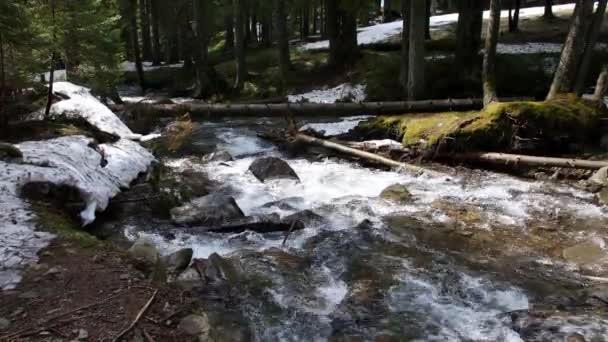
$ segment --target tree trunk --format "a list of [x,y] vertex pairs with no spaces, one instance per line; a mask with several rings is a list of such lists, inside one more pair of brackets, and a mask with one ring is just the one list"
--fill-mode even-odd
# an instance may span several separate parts
[[424,34],[426,19],[426,0],[414,0],[410,2],[410,15],[409,41],[408,94],[408,100],[418,100],[424,97],[425,89],[425,43]]
[[430,22],[432,14],[431,12],[432,8],[432,4],[433,0],[426,0],[426,12],[425,31],[425,39],[429,40],[431,39]]
[[193,0],[193,15],[194,17],[192,30],[194,34],[194,43],[195,49],[193,52],[197,77],[194,97],[199,98],[203,98],[212,93],[212,80],[209,76],[208,72],[209,68],[208,61],[208,46],[209,40],[208,19],[209,9],[206,0]]
[[281,73],[283,80],[286,80],[289,73],[291,67],[289,45],[289,40],[287,28],[287,17],[285,0],[276,0],[276,9],[278,37],[279,59],[279,64]]
[[140,8],[140,18],[142,37],[142,52],[144,60],[151,60],[152,58],[151,36],[150,29],[150,24],[149,13],[148,8],[149,8],[148,4],[149,0],[139,0]]
[[6,80],[5,61],[4,44],[2,32],[0,32],[0,134],[5,135],[8,125],[8,113],[6,113],[4,105],[6,98]]
[[552,8],[553,8],[553,0],[545,0],[545,6],[543,18],[546,19],[552,19],[556,16],[554,16]]
[[483,2],[476,0],[461,0],[458,4],[458,22],[457,31],[456,61],[456,65],[462,66],[462,74],[468,77],[473,74],[477,67],[479,59],[479,52],[481,45],[481,39],[483,16]]
[[553,79],[547,99],[551,99],[561,93],[568,93],[573,91],[575,86],[576,76],[581,58],[584,52],[587,28],[592,20],[594,0],[577,0],[569,32],[563,47],[559,63]]
[[[519,18],[521,5],[521,0],[510,0],[509,3],[509,20],[508,22],[509,32],[513,33],[518,31]],[[515,5],[515,8],[513,9],[513,5]]]
[[[52,106],[53,91],[54,77],[55,65],[56,53],[53,47],[53,50],[51,54],[50,65],[49,81],[46,105],[44,119],[48,118],[50,114],[51,104]],[[50,6],[52,25],[52,40],[53,38],[52,44],[56,44],[56,33],[55,10],[56,10],[55,5],[55,0],[50,0]]]
[[402,87],[404,94],[404,98],[407,98],[408,90],[408,84],[409,74],[408,70],[409,62],[409,29],[410,17],[411,9],[410,11],[411,3],[410,5],[411,0],[401,0],[402,12],[402,23],[403,27],[402,32],[401,54],[400,67],[400,83]]
[[144,90],[146,89],[143,65],[141,57],[139,41],[138,37],[137,14],[137,2],[133,1],[132,3],[130,0],[128,5],[129,11],[129,18],[131,39],[133,48],[133,56],[135,60],[137,74],[140,86]]
[[384,0],[383,15],[383,22],[386,23],[391,21],[392,19],[392,11],[393,13],[392,4],[392,0]]
[[326,0],[327,4],[327,21],[330,44],[330,49],[329,64],[335,66],[346,64],[354,60],[358,54],[357,37],[356,16],[353,12],[353,9],[345,7],[342,0]]
[[258,40],[259,42],[258,27],[258,20],[257,15],[253,14],[251,18],[251,41],[257,44]]
[[158,2],[159,0],[150,0],[150,8],[152,23],[152,33],[153,37],[152,42],[152,57],[153,65],[157,66],[161,64],[162,56],[160,39],[159,20],[159,15]]
[[236,76],[234,87],[237,91],[243,90],[242,89],[247,76],[245,42],[245,25],[244,21],[245,17],[243,12],[244,6],[244,0],[233,0],[233,8],[235,23],[235,42]]
[[607,96],[608,92],[608,64],[604,64],[597,81],[594,94],[592,99],[599,101],[603,101],[604,97]]
[[262,40],[261,42],[263,47],[270,48],[272,45],[272,23],[273,9],[268,10],[265,14],[264,12],[262,26]]
[[321,0],[320,13],[320,34],[322,39],[327,39],[328,37],[327,24],[327,0]]
[[[234,49],[234,24],[233,15],[231,14],[227,14],[224,16],[225,36],[224,52],[228,53],[233,51]],[[232,6],[232,1],[228,1],[228,6]]]
[[482,73],[483,83],[483,90],[484,106],[496,101],[497,97],[495,79],[495,68],[497,44],[500,27],[500,19],[501,9],[500,0],[491,0],[490,7],[490,16],[486,36]]
[[310,34],[310,5],[307,0],[303,5],[302,12],[301,33],[301,39],[302,41],[306,39]]
[[312,34],[315,35],[318,33],[318,11],[317,1],[313,0],[312,5]]
[[575,91],[578,96],[582,95],[585,89],[585,85],[589,75],[589,70],[594,52],[595,45],[599,37],[607,6],[608,0],[600,0],[591,25],[588,31],[584,52],[582,58],[578,72],[575,87]]
[[549,167],[558,167],[596,170],[608,166],[608,161],[600,161],[576,159],[559,158],[523,155],[500,153],[471,153],[469,154],[457,154],[444,156],[458,161],[467,160],[482,161],[495,164],[512,165],[540,166]]

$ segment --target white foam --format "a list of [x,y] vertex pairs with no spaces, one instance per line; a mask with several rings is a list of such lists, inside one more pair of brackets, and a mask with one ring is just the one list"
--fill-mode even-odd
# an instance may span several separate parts
[[365,100],[366,96],[365,89],[366,89],[365,85],[360,84],[352,85],[348,83],[344,83],[333,88],[320,89],[314,90],[310,92],[288,96],[288,102],[293,103],[303,102],[318,103],[335,103],[344,100],[349,100],[352,102],[361,102]]

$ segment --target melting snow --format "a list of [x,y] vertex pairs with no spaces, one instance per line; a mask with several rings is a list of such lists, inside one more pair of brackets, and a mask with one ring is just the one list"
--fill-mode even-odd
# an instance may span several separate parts
[[[3,228],[0,232],[0,288],[12,288],[19,280],[18,271],[29,263],[35,261],[38,250],[47,244],[53,235],[35,231],[35,223],[28,203],[18,195],[23,185],[33,182],[48,182],[58,185],[66,185],[77,189],[87,206],[80,214],[84,226],[95,220],[95,212],[105,210],[109,200],[125,188],[142,172],[146,170],[154,158],[147,150],[131,140],[121,139],[115,143],[99,145],[97,151],[91,145],[92,139],[82,136],[69,136],[43,141],[30,141],[15,145],[23,152],[23,163],[0,162],[0,203],[3,209],[0,216]],[[81,116],[101,130],[127,138],[132,137],[133,133],[106,107],[90,94],[88,89],[70,83],[62,82],[55,85],[57,91],[68,95],[70,99],[54,104],[52,110],[53,114],[64,114],[70,116]],[[107,162],[102,166],[103,159]]]
[[356,116],[344,118],[340,121],[336,122],[322,123],[310,123],[302,126],[301,130],[312,129],[318,132],[324,132],[325,136],[333,136],[341,134],[346,133],[355,128],[360,122],[370,118],[370,116]]
[[365,89],[365,85],[358,84],[354,85],[344,83],[333,88],[316,90],[306,93],[288,96],[288,101],[291,103],[305,102],[318,103],[335,103],[342,100],[349,100],[353,102],[360,102],[364,101],[366,96]]

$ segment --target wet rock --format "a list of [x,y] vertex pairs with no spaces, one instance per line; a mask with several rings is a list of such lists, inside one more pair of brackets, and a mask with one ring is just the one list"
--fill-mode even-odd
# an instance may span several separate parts
[[22,161],[23,155],[21,151],[15,146],[11,144],[5,143],[0,143],[0,161],[13,162],[18,162]]
[[598,194],[598,198],[601,203],[605,205],[608,205],[608,187],[604,187]]
[[245,217],[242,211],[238,206],[233,197],[217,194],[213,194],[198,198],[180,207],[171,209],[171,217],[174,223],[179,224],[187,224],[204,223],[207,225],[217,225],[229,220],[239,219]]
[[191,261],[193,254],[193,250],[190,248],[185,248],[162,258],[167,270],[171,274],[179,274],[185,270],[189,265]]
[[180,274],[175,281],[182,289],[187,290],[191,290],[194,288],[202,285],[202,279],[198,271],[194,267],[190,267]]
[[261,207],[266,208],[270,208],[275,207],[282,210],[297,210],[297,208],[302,206],[301,205],[305,202],[304,198],[300,197],[288,197],[290,198],[286,198],[276,201],[268,202]]
[[583,265],[597,262],[607,257],[608,254],[604,248],[598,242],[594,241],[587,241],[567,248],[563,250],[562,255],[567,261],[575,263],[579,265]]
[[249,169],[253,174],[256,178],[262,182],[273,179],[293,179],[299,182],[299,178],[293,169],[289,165],[288,163],[278,158],[274,157],[266,157],[262,158],[258,158],[250,165]]
[[282,221],[289,223],[290,222],[296,222],[300,226],[304,227],[317,226],[323,225],[329,222],[323,217],[317,214],[310,210],[304,210],[283,218]]
[[412,201],[413,197],[405,185],[401,184],[393,184],[386,188],[380,193],[379,197],[390,201],[403,204],[408,203]]
[[0,318],[0,331],[5,330],[7,330],[10,326],[10,321],[8,319],[1,317]]
[[253,231],[263,233],[275,232],[293,230],[299,230],[304,228],[304,224],[300,221],[281,220],[277,214],[273,214],[269,215],[264,215],[250,216],[230,221],[227,222],[218,227],[213,227],[207,228],[208,231],[220,233],[238,233],[246,231]]
[[204,314],[200,315],[193,315],[195,314],[184,317],[180,322],[178,326],[179,331],[189,336],[196,336],[202,342],[201,337],[203,338],[207,337],[211,329],[208,317]]
[[233,161],[233,157],[226,151],[221,150],[219,151],[213,152],[206,155],[202,157],[201,161],[204,163],[217,162],[224,162]]
[[145,272],[149,272],[153,271],[156,267],[159,261],[160,256],[158,251],[154,243],[148,240],[144,239],[139,239],[129,248],[128,252],[133,261],[136,268]]
[[605,187],[608,186],[608,167],[603,167],[595,172],[589,179],[590,183]]

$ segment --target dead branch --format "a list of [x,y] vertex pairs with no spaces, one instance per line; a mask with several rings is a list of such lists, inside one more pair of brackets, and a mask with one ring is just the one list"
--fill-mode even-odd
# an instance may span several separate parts
[[127,333],[133,329],[133,328],[138,322],[144,314],[148,309],[154,300],[159,290],[157,289],[146,303],[141,309],[136,316],[129,326],[119,333],[112,341],[112,342],[116,342],[117,341],[121,338]]
[[578,159],[558,158],[553,157],[533,156],[512,154],[500,153],[470,153],[466,154],[444,155],[441,157],[457,160],[463,160],[487,162],[495,164],[510,165],[521,165],[534,166],[555,167],[572,168],[596,170],[608,166],[608,161],[598,161]]

